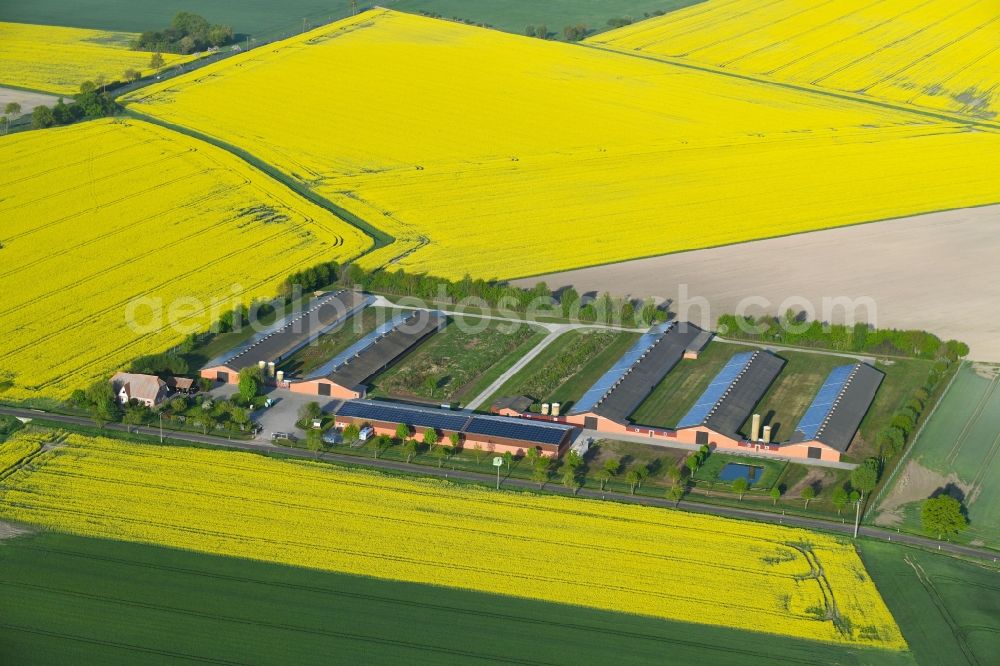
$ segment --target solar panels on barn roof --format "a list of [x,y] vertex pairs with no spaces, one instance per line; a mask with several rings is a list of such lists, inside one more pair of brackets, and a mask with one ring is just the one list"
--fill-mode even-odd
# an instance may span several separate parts
[[573,426],[501,417],[475,416],[465,428],[467,433],[521,440],[547,444],[559,444],[563,439],[568,431],[572,430]]
[[580,414],[590,412],[614,389],[617,384],[651,347],[661,340],[668,330],[673,326],[674,321],[654,326],[646,333],[607,371],[596,381],[574,405],[569,414]]
[[835,402],[841,394],[852,373],[856,367],[855,363],[834,368],[830,373],[796,428],[796,432],[801,432],[804,440],[810,440],[815,438],[821,426],[834,407]]
[[722,398],[726,391],[751,362],[756,352],[743,352],[735,355],[731,358],[715,377],[696,402],[679,422],[677,427],[681,428],[702,425],[708,417],[712,409]]
[[382,337],[400,325],[411,316],[413,312],[405,312],[398,315],[366,335],[330,360],[307,375],[305,379],[309,380],[327,376],[335,371],[360,353],[374,344]]
[[842,452],[847,450],[872,402],[884,376],[880,371],[865,363],[858,363],[853,365],[841,366],[832,371],[794,432],[790,442],[795,443],[810,441],[820,442]]
[[401,423],[418,428],[431,428],[456,431],[462,430],[470,417],[470,413],[448,411],[437,409],[370,401],[347,400],[335,411],[339,415],[385,422]]

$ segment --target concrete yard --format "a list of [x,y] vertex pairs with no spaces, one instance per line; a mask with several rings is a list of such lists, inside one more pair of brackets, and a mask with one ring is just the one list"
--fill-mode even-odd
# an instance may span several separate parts
[[[936,213],[637,260],[516,280],[515,284],[530,287],[542,279],[553,289],[571,285],[581,293],[608,291],[616,295],[670,299],[672,312],[698,325],[714,327],[716,316],[743,308],[746,314],[777,313],[792,308],[828,322],[843,323],[845,307],[824,307],[824,299],[847,299],[860,305],[856,319],[884,327],[927,329],[944,338],[954,338],[968,342],[973,360],[1000,360],[1000,320],[996,316],[1000,288],[1000,205]],[[873,320],[868,319],[866,301],[872,304]]]
[[[57,103],[58,97],[53,95],[10,88],[0,87],[0,112],[4,109],[8,103],[15,102],[21,105],[21,112],[17,117],[30,114],[34,108],[41,105],[45,105],[50,107]],[[10,121],[16,119],[11,116]]]

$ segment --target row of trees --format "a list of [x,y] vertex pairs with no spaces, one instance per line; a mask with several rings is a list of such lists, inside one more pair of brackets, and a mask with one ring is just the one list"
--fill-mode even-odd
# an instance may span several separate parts
[[168,28],[142,32],[132,44],[133,49],[138,50],[188,54],[214,47],[218,47],[231,43],[235,37],[231,26],[210,23],[202,16],[188,12],[178,12]]
[[53,107],[42,105],[35,107],[32,113],[32,129],[41,129],[68,124],[82,120],[104,117],[114,115],[119,109],[112,96],[105,89],[107,82],[102,76],[98,81],[85,81],[80,88],[80,93],[74,96],[72,102],[67,104],[61,96]]
[[723,314],[718,319],[718,330],[728,337],[756,342],[820,348],[859,353],[885,354],[928,359],[947,358],[953,361],[967,355],[969,351],[967,344],[953,340],[945,342],[933,334],[919,330],[877,329],[865,323],[858,323],[852,326],[825,323],[817,321],[805,321],[802,314],[790,310],[782,317],[766,315],[758,317]]
[[900,454],[915,433],[920,418],[930,402],[931,397],[946,375],[953,362],[947,358],[939,358],[932,366],[923,385],[914,390],[906,402],[894,412],[888,424],[877,433],[876,442],[880,455],[884,458],[891,458]]

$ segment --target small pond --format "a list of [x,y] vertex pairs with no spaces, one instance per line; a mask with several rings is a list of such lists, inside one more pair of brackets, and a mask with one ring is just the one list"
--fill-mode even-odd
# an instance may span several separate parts
[[744,478],[752,485],[760,481],[764,472],[764,467],[735,463],[727,463],[720,471],[718,477],[721,481],[731,482],[739,478]]

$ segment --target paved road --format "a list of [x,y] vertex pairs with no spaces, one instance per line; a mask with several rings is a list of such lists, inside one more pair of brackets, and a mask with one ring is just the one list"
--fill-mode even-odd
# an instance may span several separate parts
[[[333,453],[316,453],[274,445],[266,442],[229,440],[217,437],[184,432],[165,431],[164,435],[169,438],[241,450],[276,453],[293,457],[322,460],[366,467],[493,484],[496,478],[492,475],[409,464],[391,460],[363,458]],[[853,524],[795,516],[785,516],[764,511],[680,501],[676,506],[690,512],[835,532],[849,535],[853,533]],[[887,541],[893,541],[953,554],[996,562],[1000,561],[1000,552],[930,539],[869,526],[862,526],[860,535]],[[575,494],[581,497],[611,500],[635,504],[664,507],[674,507],[675,503],[667,499],[581,489]],[[0,408],[0,413],[22,418],[39,418],[51,421],[78,425],[93,426],[93,422],[86,418],[55,414],[33,410]],[[538,489],[538,484],[526,480],[507,478],[502,481],[503,487]],[[551,483],[544,486],[547,491],[555,494],[572,495],[572,491],[560,485]],[[156,437],[160,434],[155,427],[132,427],[130,431]],[[104,429],[121,432],[128,430],[121,424],[107,424]]]

